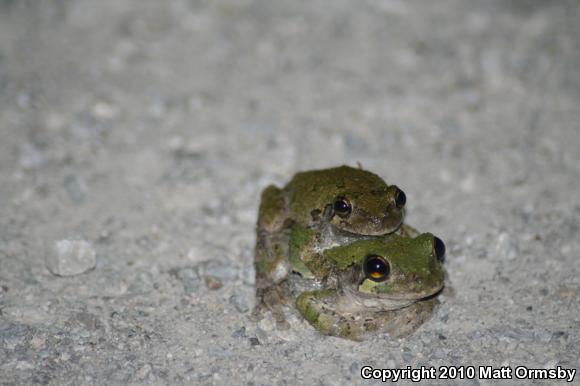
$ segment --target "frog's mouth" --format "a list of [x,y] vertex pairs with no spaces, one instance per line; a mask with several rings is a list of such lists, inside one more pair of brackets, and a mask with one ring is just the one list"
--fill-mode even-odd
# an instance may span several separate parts
[[329,224],[330,229],[331,227],[332,234],[335,238],[344,240],[352,242],[352,241],[372,239],[378,239],[383,238],[388,235],[396,232],[401,228],[402,222],[399,226],[390,232],[386,232],[373,234],[361,234],[349,231],[343,228],[341,228],[335,224]]
[[377,294],[371,294],[360,292],[357,285],[355,288],[344,288],[344,292],[345,296],[340,300],[339,308],[346,311],[352,312],[368,310],[385,311],[391,311],[401,309],[409,306],[415,303],[430,300],[437,296],[444,288],[444,282],[425,293]]
[[[394,214],[392,216],[374,217],[365,212],[360,209],[356,210],[351,216],[349,220],[344,219],[340,220],[333,210],[331,205],[327,205],[322,215],[322,223],[326,223],[335,237],[341,237],[345,239],[354,238],[358,239],[367,238],[374,238],[383,237],[399,230],[403,224],[404,214],[404,209],[400,209],[398,215]],[[351,230],[357,227],[352,223],[353,219],[352,216],[356,213],[360,219],[364,219],[363,223],[367,226],[365,233]],[[368,229],[369,222],[373,225]],[[362,223],[359,218],[358,224]]]
[[360,238],[362,237],[366,239],[367,238],[377,238],[385,235],[387,233],[375,235],[377,234],[360,234],[353,232],[347,230],[343,228],[341,228],[337,225],[332,225],[334,229],[335,235],[345,237],[345,238],[352,237]]
[[385,218],[381,220],[377,220],[375,226],[370,228],[366,229],[365,233],[361,233],[350,230],[354,227],[347,222],[341,222],[338,224],[332,224],[335,228],[337,235],[341,235],[345,237],[353,237],[355,236],[360,238],[362,236],[370,238],[377,237],[383,237],[387,235],[397,231],[401,227],[403,223],[402,219],[394,224],[394,225],[390,223],[394,221],[389,218]]

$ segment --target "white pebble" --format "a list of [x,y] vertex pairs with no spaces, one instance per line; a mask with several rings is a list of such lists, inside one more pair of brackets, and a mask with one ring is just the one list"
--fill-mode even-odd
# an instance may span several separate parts
[[503,232],[498,235],[497,242],[495,247],[495,251],[497,255],[503,258],[508,259],[512,259],[518,256],[519,252],[519,247],[517,243],[517,240],[512,237],[506,232]]
[[59,276],[71,276],[81,274],[94,268],[96,264],[96,253],[90,242],[83,240],[58,240],[48,252],[46,258],[46,265],[50,272]]

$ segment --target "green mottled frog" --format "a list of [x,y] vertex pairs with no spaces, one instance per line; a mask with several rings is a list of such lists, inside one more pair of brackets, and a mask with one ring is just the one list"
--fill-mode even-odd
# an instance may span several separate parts
[[272,184],[263,191],[259,212],[258,228],[270,233],[279,231],[293,222],[305,226],[319,223],[325,210],[330,210],[330,222],[339,229],[351,233],[365,235],[381,235],[393,232],[400,226],[403,220],[406,197],[403,191],[393,185],[388,185],[377,175],[365,170],[344,166],[334,168],[297,173],[287,185],[281,189]]
[[[380,238],[354,240],[348,244],[326,249],[313,254],[305,264],[314,277],[309,278],[295,271],[291,272],[286,279],[273,285],[261,286],[260,275],[257,284],[257,309],[271,311],[280,328],[287,328],[286,309],[296,307],[308,322],[322,333],[360,341],[374,332],[388,332],[394,336],[401,336],[412,332],[429,317],[438,301],[434,296],[443,288],[445,273],[442,265],[445,252],[444,242],[428,232],[413,238],[396,234]],[[292,245],[281,241],[272,244],[283,247],[279,252],[283,254],[291,254]],[[271,247],[271,243],[264,246]]]
[[294,276],[290,277],[290,291],[296,299],[296,307],[309,323],[322,333],[361,341],[369,333],[386,331],[395,336],[405,335],[413,331],[429,317],[438,301],[434,296],[443,288],[445,275],[442,264],[445,248],[443,242],[428,232],[415,238],[393,235],[386,241],[382,239],[369,239],[356,241],[350,244],[325,250],[308,263],[310,269],[321,281],[320,289],[301,291],[305,288],[302,277]]

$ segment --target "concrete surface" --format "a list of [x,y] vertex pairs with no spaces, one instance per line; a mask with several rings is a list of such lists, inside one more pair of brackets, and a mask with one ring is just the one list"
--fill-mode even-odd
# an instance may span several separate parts
[[[359,376],[362,365],[384,368],[493,365],[580,369],[580,9],[578,1],[413,1],[391,0],[338,1],[198,0],[146,1],[138,0],[0,0],[0,384],[104,384],[368,384]],[[298,319],[290,331],[279,332],[266,322],[258,326],[248,318],[253,302],[253,242],[259,193],[268,183],[284,183],[295,171],[358,162],[407,192],[410,224],[440,236],[448,244],[447,268],[455,293],[444,297],[436,315],[408,339],[384,338],[360,344],[322,336]],[[57,242],[89,241],[96,254],[96,267],[76,276],[54,276],[44,262]]]

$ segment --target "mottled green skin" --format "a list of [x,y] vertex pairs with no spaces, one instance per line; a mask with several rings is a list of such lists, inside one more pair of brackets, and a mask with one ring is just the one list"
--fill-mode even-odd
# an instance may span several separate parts
[[[309,262],[317,274],[326,277],[329,283],[334,283],[332,287],[319,291],[304,292],[297,297],[296,306],[305,319],[322,333],[358,340],[373,331],[388,331],[397,336],[411,331],[429,317],[437,300],[426,298],[437,293],[442,289],[444,281],[444,270],[433,249],[434,241],[433,235],[427,233],[414,238],[403,237],[396,235],[390,236],[388,241],[379,239],[359,240],[345,246],[328,249]],[[378,255],[383,257],[390,263],[390,273],[386,281],[376,282],[365,277],[362,268],[365,258],[370,255]],[[326,271],[314,268],[320,266],[320,260]]]
[[319,230],[315,228],[309,228],[295,224],[290,231],[289,244],[289,262],[292,270],[301,274],[302,276],[310,278],[314,277],[307,264],[314,255],[314,251],[319,239]]
[[[330,259],[339,251],[343,251],[338,246],[354,243],[354,247],[362,244],[358,243],[363,240],[375,240],[379,246],[392,239],[401,244],[401,239],[415,237],[420,234],[412,227],[404,224],[394,233],[379,237],[376,236],[336,235],[328,233],[328,226],[323,225],[318,227],[306,227],[298,225],[294,225],[289,233],[289,260],[291,269],[296,272],[300,273],[303,277],[312,278],[325,279],[335,263]],[[329,240],[321,243],[324,238],[330,239],[334,245],[329,245]]]
[[356,234],[367,235],[383,235],[393,232],[401,225],[404,215],[404,211],[395,205],[397,190],[396,186],[389,186],[377,175],[365,170],[344,166],[334,168],[297,173],[289,183],[281,190],[271,185],[263,191],[258,220],[258,227],[270,232],[280,230],[288,221],[306,226],[311,225],[319,221],[317,217],[323,214],[328,205],[332,205],[336,197],[340,196],[346,198],[352,206],[352,212],[346,219],[339,216],[332,216],[329,222],[341,230]]
[[393,186],[389,186],[377,175],[365,170],[344,166],[336,168],[298,173],[283,190],[289,197],[290,216],[296,223],[307,224],[312,221],[312,210],[318,210],[323,212],[326,206],[332,204],[337,195],[347,198],[352,206],[352,213],[345,219],[335,215],[330,222],[340,229],[356,234],[373,235],[381,235],[393,232],[399,227],[403,220],[403,211],[397,208],[395,204],[397,189]]
[[381,294],[391,296],[400,296],[418,298],[424,297],[440,290],[444,279],[443,267],[433,252],[434,236],[428,232],[415,238],[408,238],[395,235],[389,237],[388,242],[378,239],[360,240],[345,246],[333,248],[325,251],[322,255],[323,260],[332,261],[338,271],[343,271],[355,264],[362,264],[362,259],[369,255],[377,255],[385,257],[390,263],[391,269],[389,280],[382,282],[376,282],[369,279],[364,280],[357,289],[361,292],[371,294]]
[[[281,277],[278,269],[257,265],[257,299],[256,316],[267,310],[271,311],[279,328],[288,328],[284,310],[294,302],[298,310],[316,329],[325,334],[356,340],[361,340],[375,332],[388,332],[393,336],[402,336],[410,333],[429,318],[438,300],[434,298],[427,300],[423,299],[440,290],[443,284],[444,271],[433,251],[434,238],[430,233],[411,238],[417,232],[409,227],[403,235],[395,234],[379,238],[356,240],[343,246],[331,248],[303,255],[303,251],[312,251],[311,242],[319,236],[318,229],[297,226],[287,231],[260,238],[256,249],[257,257],[265,255],[273,261],[279,259],[280,264],[275,264],[276,268],[284,267]],[[388,260],[391,270],[389,278],[381,283],[365,278],[362,265],[367,255],[379,255]],[[300,272],[294,265],[299,265],[311,276],[293,274],[287,275],[289,270]],[[300,283],[319,283],[317,290],[295,284]]]

